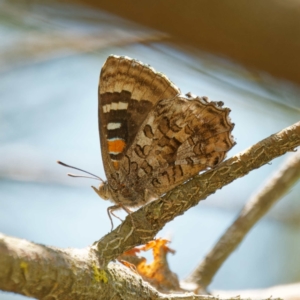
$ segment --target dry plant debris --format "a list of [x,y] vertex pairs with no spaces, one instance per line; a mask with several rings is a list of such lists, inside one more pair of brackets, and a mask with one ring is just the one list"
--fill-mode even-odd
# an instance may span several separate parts
[[[164,292],[181,291],[178,278],[176,274],[171,271],[167,259],[167,254],[170,253],[174,254],[176,252],[167,246],[169,241],[165,239],[160,238],[151,241],[141,247],[136,247],[130,250],[123,253],[118,259],[121,263],[137,273],[146,281],[158,290]],[[136,255],[143,251],[152,250],[153,257],[153,261],[148,264],[146,258]]]

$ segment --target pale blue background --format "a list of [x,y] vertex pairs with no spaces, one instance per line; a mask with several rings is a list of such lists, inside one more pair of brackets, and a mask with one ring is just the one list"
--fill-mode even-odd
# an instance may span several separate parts
[[[132,42],[121,46],[103,46],[102,37],[92,36],[96,42],[86,50],[75,51],[69,44],[55,48],[49,53],[31,55],[19,48],[23,59],[0,60],[0,232],[39,243],[60,247],[85,247],[100,238],[110,230],[110,223],[106,213],[109,203],[102,200],[89,187],[98,182],[92,180],[68,178],[65,174],[69,171],[56,164],[57,159],[80,167],[105,178],[100,151],[97,120],[97,88],[100,69],[109,54],[125,55],[138,59],[164,73],[185,93],[190,91],[200,96],[206,96],[215,101],[221,100],[232,109],[231,118],[236,125],[233,133],[237,144],[227,156],[235,154],[264,138],[298,121],[300,116],[299,88],[288,83],[276,81],[266,75],[252,73],[224,59],[190,49],[176,48],[166,43],[151,43],[147,45]],[[300,187],[299,182],[271,211],[265,218],[254,227],[244,241],[221,268],[210,287],[212,289],[231,289],[258,288],[300,280],[300,240],[299,221]],[[269,177],[287,157],[282,157],[227,186],[166,226],[157,236],[172,238],[171,246],[177,253],[169,257],[171,268],[182,280],[201,260],[231,223],[249,197],[261,188]],[[22,8],[29,13],[27,18],[20,20],[9,11],[5,11],[11,19],[0,22],[0,34],[3,42],[0,46],[0,53],[13,56],[15,43],[29,41],[28,27],[37,27],[39,32],[47,28],[45,35],[52,33],[71,35],[104,32],[118,28],[128,34],[137,35],[140,31],[147,36],[148,31],[105,14],[87,9],[72,7],[74,19],[70,18],[70,7],[49,4]],[[0,299],[21,299],[25,297],[0,292]],[[86,20],[85,16],[93,17],[93,22]],[[82,39],[82,48],[86,40]]]

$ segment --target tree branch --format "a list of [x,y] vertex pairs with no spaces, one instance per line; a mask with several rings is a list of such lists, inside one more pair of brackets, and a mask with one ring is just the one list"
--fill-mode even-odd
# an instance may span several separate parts
[[134,221],[135,227],[133,227],[131,218],[127,217],[125,221],[113,231],[94,243],[94,247],[98,252],[100,265],[104,267],[108,262],[117,257],[125,251],[130,249],[138,245],[144,244],[154,238],[158,231],[162,229],[165,224],[206,198],[224,186],[269,162],[273,159],[282,155],[288,151],[294,151],[295,148],[300,145],[300,121],[293,125],[259,142],[253,146],[223,162],[216,168],[208,171],[175,188],[157,200],[146,205],[131,215]]
[[211,282],[213,277],[228,257],[236,248],[241,242],[249,231],[269,210],[280,198],[284,196],[297,181],[300,177],[300,150],[286,160],[281,168],[271,177],[262,190],[252,197],[242,210],[240,214],[234,222],[228,229],[209,253],[185,281],[195,283],[201,290],[205,289]]
[[293,151],[300,143],[300,121],[222,163],[217,168],[195,177],[191,180],[169,192],[158,200],[148,204],[133,214],[135,229],[132,225],[132,221],[129,216],[120,226],[97,242],[92,247],[80,250],[76,249],[59,249],[35,244],[22,240],[8,237],[0,236],[0,290],[11,291],[41,299],[104,299],[187,299],[214,299],[213,297],[203,296],[196,296],[192,294],[176,295],[165,295],[158,292],[145,282],[136,274],[114,263],[107,265],[109,261],[115,258],[125,251],[135,246],[150,241],[166,223],[187,210],[220,188],[236,179],[265,164],[288,151]]
[[25,240],[10,237],[0,234],[0,290],[18,293],[23,295],[46,300],[50,299],[61,300],[87,300],[100,300],[105,299],[124,300],[141,299],[154,300],[159,299],[182,300],[190,300],[194,299],[205,300],[213,300],[218,298],[211,296],[197,296],[193,293],[181,294],[163,294],[158,292],[147,283],[138,275],[126,268],[115,263],[110,263],[105,270],[100,269],[97,256],[94,250],[90,248],[80,249],[61,249],[32,243]]

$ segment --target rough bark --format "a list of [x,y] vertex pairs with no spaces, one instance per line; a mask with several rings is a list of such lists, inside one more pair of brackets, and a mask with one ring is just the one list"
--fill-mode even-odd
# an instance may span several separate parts
[[160,299],[180,299],[184,300],[197,299],[217,299],[212,296],[197,296],[192,293],[174,295],[172,294],[165,295],[158,292],[147,283],[143,281],[141,277],[128,269],[116,263],[110,263],[106,269],[100,269],[96,253],[92,248],[78,249],[62,249],[36,244],[20,239],[10,237],[0,234],[0,289],[4,291],[9,291],[36,298],[46,300],[78,300],[85,299],[94,300],[110,299],[119,300],[145,299],[149,300]]

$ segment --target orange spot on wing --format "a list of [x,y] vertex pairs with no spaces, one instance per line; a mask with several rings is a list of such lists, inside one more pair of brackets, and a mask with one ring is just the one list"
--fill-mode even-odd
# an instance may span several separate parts
[[126,145],[126,143],[122,140],[118,139],[120,140],[108,141],[108,152],[110,153],[112,152],[117,154],[122,152],[124,149]]

